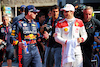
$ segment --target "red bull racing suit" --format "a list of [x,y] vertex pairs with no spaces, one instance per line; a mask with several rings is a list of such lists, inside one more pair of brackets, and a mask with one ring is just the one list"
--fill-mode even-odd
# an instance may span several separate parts
[[[24,51],[22,51],[23,62],[22,60],[23,64],[23,67],[27,67],[31,64],[32,67],[41,67],[42,65],[40,56],[38,50],[36,46],[37,34],[38,33],[37,28],[37,24],[33,19],[30,24],[28,20],[24,18],[23,20],[19,21],[15,24],[13,25],[12,34],[11,34],[13,38],[13,44],[16,45],[17,45],[19,41],[18,42],[18,37],[21,37],[21,40],[27,41],[26,42],[28,45],[28,49],[29,53],[27,54],[26,55]],[[20,36],[18,35],[19,31],[21,33]]]

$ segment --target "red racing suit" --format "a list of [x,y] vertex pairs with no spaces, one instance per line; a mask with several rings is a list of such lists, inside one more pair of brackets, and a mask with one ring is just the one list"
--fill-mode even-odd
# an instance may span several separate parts
[[[75,47],[71,46],[71,45],[70,43],[71,49],[69,46],[68,48],[68,43],[66,42],[71,41],[69,42],[73,41],[71,42],[75,41],[72,39],[76,39],[77,42],[77,38],[81,37],[83,43],[87,38],[87,34],[85,30],[84,24],[83,24],[82,20],[76,18],[68,19],[66,18],[62,20],[57,23],[55,30],[55,41],[61,44],[62,44],[62,62],[63,66],[65,63],[72,62],[73,67],[82,67],[83,65],[83,61],[81,49],[80,44],[76,43],[78,44],[73,46]],[[74,54],[70,53],[69,55],[68,51],[65,50],[69,50],[70,48],[71,52],[74,52]],[[74,60],[73,57],[71,55],[75,56],[74,57]]]

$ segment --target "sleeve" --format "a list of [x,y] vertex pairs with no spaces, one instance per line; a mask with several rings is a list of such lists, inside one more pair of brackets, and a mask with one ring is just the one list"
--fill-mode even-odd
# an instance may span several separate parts
[[81,20],[81,24],[82,26],[80,28],[79,33],[82,39],[82,43],[83,42],[87,39],[87,33],[84,26],[83,22]]
[[11,42],[13,45],[17,45],[19,41],[18,42],[18,38],[19,28],[20,30],[19,22],[18,22],[12,26],[11,38]]
[[3,26],[4,25],[0,25],[0,35],[0,39],[3,39],[3,36],[1,32],[2,30],[1,29]]
[[100,21],[97,19],[93,18],[94,22],[96,25],[98,30],[100,30]]
[[67,41],[66,39],[62,38],[62,34],[64,34],[62,32],[60,23],[58,22],[55,28],[55,41],[63,45],[65,45]]

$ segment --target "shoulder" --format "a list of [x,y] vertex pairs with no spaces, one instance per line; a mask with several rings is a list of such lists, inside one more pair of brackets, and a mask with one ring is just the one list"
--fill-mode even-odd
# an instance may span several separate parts
[[64,19],[62,19],[57,22],[62,23],[67,20],[65,19],[65,17]]
[[57,27],[60,28],[68,26],[68,24],[66,20],[67,19],[63,19],[59,21],[58,20],[56,27],[57,29]]
[[1,29],[3,26],[3,24],[1,24],[0,27]]
[[83,22],[81,19],[75,18],[77,22]]
[[92,17],[92,20],[95,22],[99,22],[100,24],[100,21],[97,19]]
[[60,21],[61,20],[64,19],[62,17],[58,17]]
[[83,27],[84,25],[83,21],[81,19],[75,18],[76,19],[75,22],[75,26]]

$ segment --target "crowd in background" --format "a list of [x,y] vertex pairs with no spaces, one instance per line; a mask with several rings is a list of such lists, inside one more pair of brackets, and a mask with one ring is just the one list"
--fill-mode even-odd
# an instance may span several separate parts
[[[23,67],[29,67],[27,66],[36,67],[42,67],[42,63],[44,67],[85,67],[92,67],[91,61],[92,57],[93,50],[92,46],[95,40],[98,44],[100,44],[99,35],[98,36],[94,36],[96,31],[99,31],[100,29],[100,21],[95,18],[92,16],[93,12],[93,8],[90,6],[88,6],[84,5],[80,7],[81,6],[77,5],[79,7],[76,7],[71,4],[66,4],[63,8],[59,9],[59,6],[55,5],[54,5],[48,9],[48,17],[45,16],[45,12],[41,12],[41,10],[37,10],[34,5],[27,5],[29,6],[22,5],[20,8],[20,15],[17,15],[19,16],[13,18],[12,23],[9,22],[9,17],[6,15],[3,16],[2,19],[3,24],[0,25],[0,44],[2,44],[2,41],[6,42],[7,46],[2,49],[0,49],[0,67],[2,67],[4,53],[6,53],[8,67],[12,67],[12,60],[14,60],[14,62],[19,62],[18,56],[18,52],[19,46],[23,49],[29,48],[28,49],[29,53],[27,54],[26,55],[22,49],[23,61],[21,61],[23,65]],[[21,41],[20,43],[19,39],[21,36],[21,40],[23,40],[28,44],[27,48]],[[60,10],[61,12],[63,17],[60,16]],[[19,32],[21,32],[20,36],[19,34]],[[78,9],[81,8],[83,9]],[[37,19],[36,17],[37,15]],[[39,54],[38,52],[39,50]]]

